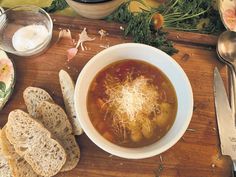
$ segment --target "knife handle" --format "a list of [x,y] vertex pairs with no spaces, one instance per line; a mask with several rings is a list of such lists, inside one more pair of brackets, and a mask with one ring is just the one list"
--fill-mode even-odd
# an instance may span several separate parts
[[236,171],[232,170],[232,177],[236,177]]
[[236,168],[236,161],[232,160],[232,177],[236,177],[236,170],[235,172]]

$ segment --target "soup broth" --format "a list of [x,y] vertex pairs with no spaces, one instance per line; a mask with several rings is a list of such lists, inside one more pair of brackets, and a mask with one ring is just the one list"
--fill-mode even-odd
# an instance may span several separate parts
[[134,148],[149,145],[157,141],[164,136],[173,124],[176,116],[177,108],[177,97],[173,86],[167,77],[159,69],[152,65],[141,61],[126,59],[110,64],[97,74],[90,85],[87,97],[87,108],[90,119],[93,125],[102,136],[108,140],[120,146],[129,147]]

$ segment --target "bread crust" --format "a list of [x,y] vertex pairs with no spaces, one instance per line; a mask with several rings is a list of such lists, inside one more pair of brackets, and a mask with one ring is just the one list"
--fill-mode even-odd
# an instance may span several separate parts
[[67,155],[67,160],[63,167],[62,167],[61,171],[67,171],[71,170],[76,167],[77,163],[79,162],[80,156],[80,151],[79,146],[78,146],[74,136],[72,134],[72,127],[68,119],[66,114],[62,108],[60,106],[50,102],[46,101],[42,101],[38,106],[37,110],[39,114],[39,116],[38,120],[51,132],[52,132],[53,137],[56,139],[61,143],[64,148]]
[[31,117],[36,118],[38,116],[37,113],[36,109],[38,105],[40,102],[45,100],[48,101],[53,102],[53,100],[51,96],[44,90],[40,88],[36,87],[28,87],[24,90],[23,95],[24,101],[26,105],[28,112]]
[[65,106],[68,117],[72,125],[74,135],[80,135],[83,133],[83,129],[82,129],[78,119],[76,115],[74,103],[74,95],[75,85],[72,79],[69,74],[65,71],[64,70],[60,70],[59,75],[59,79],[62,93]]
[[19,156],[24,158],[26,162],[30,165],[35,172],[39,175],[47,177],[56,175],[60,171],[66,160],[66,154],[64,148],[54,139],[52,139],[51,133],[38,122],[32,118],[26,113],[20,110],[15,110],[9,113],[8,120],[5,131],[6,136],[10,143],[13,145],[16,152]]
[[26,162],[24,158],[19,156],[15,151],[14,147],[10,143],[7,138],[5,132],[5,127],[3,127],[2,132],[0,135],[0,143],[2,147],[2,152],[3,154],[6,158],[8,162],[9,168],[10,168],[12,177],[42,177],[34,172],[31,166]]
[[[3,176],[6,177],[12,177],[10,168],[9,167],[8,161],[5,155],[3,154],[1,142],[0,144],[0,168],[1,166],[0,171],[0,176],[3,177]],[[2,134],[2,130],[0,130],[0,135]]]

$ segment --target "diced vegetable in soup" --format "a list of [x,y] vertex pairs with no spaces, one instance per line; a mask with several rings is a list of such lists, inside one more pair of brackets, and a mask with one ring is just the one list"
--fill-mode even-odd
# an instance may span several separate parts
[[136,148],[149,145],[157,141],[166,134],[173,124],[176,116],[177,108],[177,100],[174,88],[169,80],[159,69],[152,65],[141,61],[127,59],[113,63],[105,68],[96,75],[90,86],[87,97],[87,107],[89,116],[93,125],[102,136],[108,140],[120,146]]

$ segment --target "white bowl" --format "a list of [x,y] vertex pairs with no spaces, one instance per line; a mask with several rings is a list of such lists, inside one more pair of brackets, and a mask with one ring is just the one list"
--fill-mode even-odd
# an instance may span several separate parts
[[[120,44],[109,48],[102,51],[96,55],[85,65],[78,78],[76,84],[74,97],[76,113],[82,127],[87,136],[98,146],[109,153],[121,157],[131,159],[138,159],[150,157],[157,155],[165,151],[174,145],[182,136],[185,132],[191,120],[193,108],[193,98],[191,85],[183,69],[170,56],[156,48],[147,45],[131,43],[124,44]],[[147,146],[136,148],[128,148],[119,146],[108,141],[99,134],[92,124],[88,115],[86,103],[87,101],[87,94],[90,84],[98,72],[102,70],[105,66],[123,59],[133,59],[147,62],[157,67],[169,78],[175,89],[178,102],[178,106],[176,118],[173,125],[166,135],[156,142]]]
[[108,16],[120,6],[124,0],[113,0],[105,2],[97,3],[83,3],[71,0],[66,0],[66,1],[73,10],[74,10],[80,15],[87,18],[94,19],[102,19]]

